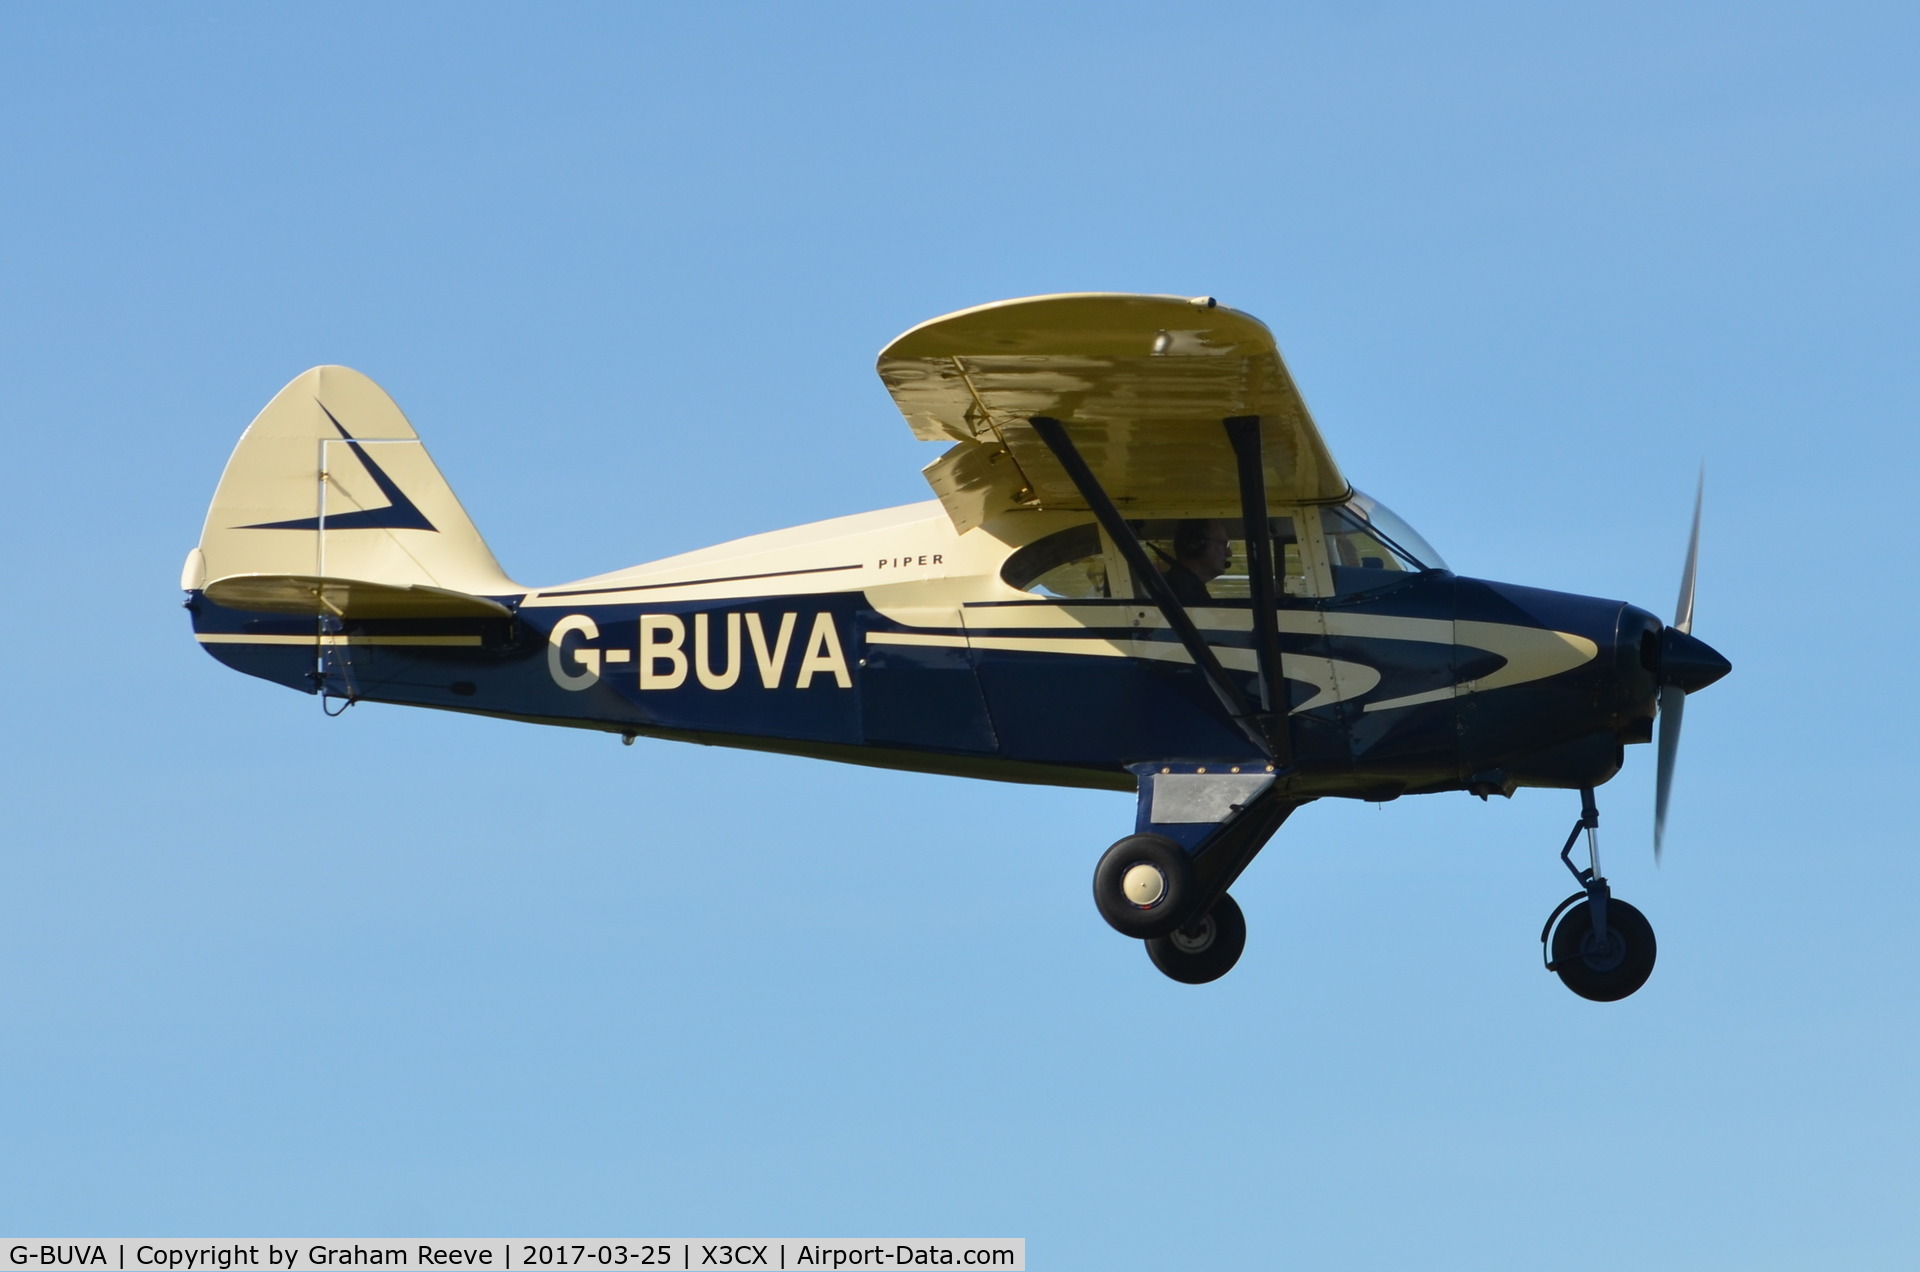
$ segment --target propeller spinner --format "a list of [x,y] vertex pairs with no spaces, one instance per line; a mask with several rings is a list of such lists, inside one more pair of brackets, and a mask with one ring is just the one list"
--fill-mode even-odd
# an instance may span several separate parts
[[1697,486],[1691,534],[1673,624],[1660,631],[1656,677],[1659,684],[1656,797],[1654,843],[1656,861],[1662,856],[1663,836],[1687,695],[1715,682],[1731,670],[1731,663],[1708,645],[1692,636],[1696,575],[1704,485],[1704,471]]

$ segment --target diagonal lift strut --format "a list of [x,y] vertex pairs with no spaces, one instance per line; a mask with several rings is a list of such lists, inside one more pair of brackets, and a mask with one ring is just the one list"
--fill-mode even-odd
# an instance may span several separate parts
[[1251,552],[1256,554],[1253,604],[1256,653],[1261,670],[1263,704],[1257,710],[1247,703],[1161,572],[1152,565],[1142,544],[1083,459],[1059,420],[1037,415],[1029,423],[1060,464],[1125,559],[1134,578],[1161,611],[1227,714],[1263,755],[1283,765],[1292,761],[1286,722],[1286,693],[1280,667],[1269,520],[1266,512],[1258,417],[1235,417],[1224,422],[1238,459],[1243,514]]
[[1234,416],[1222,421],[1235,452],[1248,556],[1253,640],[1260,676],[1262,723],[1278,763],[1292,761],[1288,721],[1290,698],[1285,681],[1279,638],[1271,521],[1267,508],[1260,416]]

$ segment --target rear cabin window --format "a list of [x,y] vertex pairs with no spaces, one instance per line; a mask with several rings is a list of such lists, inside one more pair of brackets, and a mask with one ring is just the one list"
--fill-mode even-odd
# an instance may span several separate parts
[[1044,537],[1015,551],[1005,562],[1000,573],[1004,582],[1015,588],[1049,598],[1064,599],[1108,598],[1110,589],[1107,564],[1097,523],[1088,523]]

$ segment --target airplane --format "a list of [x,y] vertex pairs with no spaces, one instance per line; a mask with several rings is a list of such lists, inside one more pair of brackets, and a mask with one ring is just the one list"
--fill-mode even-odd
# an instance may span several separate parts
[[330,716],[366,700],[647,737],[762,750],[903,770],[1136,793],[1136,825],[1099,858],[1092,882],[1097,912],[1175,982],[1206,984],[1229,972],[1244,950],[1247,925],[1228,889],[1297,807],[1322,797],[1381,801],[1437,791],[1509,796],[1522,787],[1579,791],[1582,811],[1559,856],[1578,884],[1541,930],[1543,963],[1574,993],[1592,1001],[1622,1000],[1645,984],[1657,956],[1652,926],[1600,873],[1595,789],[1621,770],[1625,744],[1651,742],[1659,720],[1654,845],[1660,851],[1686,697],[1730,672],[1730,662],[1691,633],[1700,527],[1699,490],[1674,622],[1622,602],[1457,576],[1416,531],[1340,473],[1266,325],[1210,298],[1080,292],[1009,300],[957,311],[911,328],[881,351],[876,370],[916,438],[949,444],[923,471],[935,499],[762,534],[551,587],[524,587],[504,573],[397,405],[367,377],[341,366],[318,366],[293,379],[251,422],[229,460],[181,579],[197,642],[228,667],[317,696]]

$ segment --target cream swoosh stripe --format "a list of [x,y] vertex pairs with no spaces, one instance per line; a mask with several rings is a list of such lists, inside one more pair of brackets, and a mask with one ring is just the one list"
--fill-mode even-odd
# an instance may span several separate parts
[[1599,648],[1595,641],[1578,635],[1546,629],[1460,620],[1455,625],[1458,644],[1491,652],[1506,659],[1502,667],[1484,677],[1417,694],[1366,704],[1363,709],[1368,712],[1423,704],[1548,678],[1583,665],[1596,657]]
[[[1127,627],[1142,630],[1170,630],[1154,607],[1145,605],[995,605],[970,603],[963,606],[969,628],[1042,630]],[[1201,630],[1249,632],[1253,629],[1249,610],[1194,606],[1190,613]],[[1316,614],[1282,610],[1277,613],[1280,631],[1298,634],[1317,634],[1321,630]],[[1155,621],[1142,628],[1135,617],[1152,615]],[[892,619],[892,615],[877,605],[875,610]],[[1399,620],[1417,622],[1430,620]]]
[[[1063,605],[1055,607],[993,606],[965,605],[967,624],[981,628],[1044,630],[1068,628],[1111,628],[1134,625],[1133,613],[1153,614],[1157,620],[1137,631],[1171,631],[1151,606],[1120,607]],[[1325,630],[1335,636],[1404,640],[1451,645],[1456,640],[1454,620],[1336,613],[1324,615]],[[1201,630],[1246,633],[1252,630],[1251,612],[1245,608],[1194,607],[1190,612]],[[1282,633],[1316,636],[1323,632],[1321,615],[1311,611],[1279,610],[1276,617]],[[1466,624],[1470,626],[1496,627],[1492,624]]]
[[968,643],[965,635],[915,632],[868,632],[865,639],[869,645],[882,645],[966,648]]
[[[1283,651],[1281,671],[1286,678],[1311,684],[1318,690],[1314,697],[1293,708],[1289,714],[1296,714],[1365,695],[1376,687],[1382,678],[1378,670],[1366,665],[1320,657],[1288,654]],[[1141,641],[1134,644],[1134,656],[1191,664],[1192,658],[1182,646],[1156,641]],[[1258,658],[1253,650],[1218,646],[1213,652],[1223,665],[1236,671],[1254,673],[1258,672]]]
[[[1132,628],[1135,624],[1134,616],[1142,607],[1127,605],[987,605],[970,603],[963,606],[965,620],[970,627],[993,629],[1047,630],[1099,628]],[[1202,622],[1202,626],[1221,626]]]
[[[1465,646],[1495,654],[1504,660],[1502,667],[1479,679],[1364,705],[1369,712],[1424,704],[1476,692],[1484,692],[1543,679],[1577,668],[1597,657],[1599,646],[1591,639],[1567,632],[1509,624],[1331,612],[1324,615],[1325,629],[1331,636]],[[969,605],[966,616],[983,619],[981,626],[1054,630],[1111,623],[1115,606],[995,607]],[[1197,607],[1192,613],[1203,630],[1250,632],[1252,624],[1249,610]],[[1310,612],[1281,610],[1277,616],[1282,632],[1318,635],[1320,616]],[[1253,670],[1250,651],[1219,650],[1223,662],[1240,670]],[[1355,680],[1342,687],[1336,702],[1362,696],[1378,684],[1379,674],[1368,669],[1374,678],[1362,689]],[[1182,651],[1176,654],[1141,654],[1189,661]],[[1142,631],[1167,631],[1158,624]],[[1282,666],[1288,676],[1294,675],[1291,665]]]
[[[867,634],[868,645],[964,648],[1100,657],[1136,657],[1191,664],[1192,658],[1183,647],[1167,642],[1064,637],[966,636],[932,633],[874,633]],[[1293,714],[1361,696],[1375,688],[1381,679],[1379,672],[1362,664],[1282,653],[1282,675],[1312,685],[1317,691],[1313,698],[1292,709]],[[1214,650],[1224,667],[1250,673],[1259,670],[1254,651],[1227,647]]]
[[[1329,613],[1325,617],[1330,636],[1464,646],[1492,653],[1504,659],[1503,666],[1486,676],[1424,692],[1365,704],[1362,710],[1370,712],[1424,704],[1544,679],[1580,667],[1597,656],[1599,646],[1589,638],[1557,630],[1468,620],[1457,621],[1374,615]],[[1218,625],[1231,630],[1251,630],[1251,615],[1244,611],[1212,611],[1216,614],[1236,616],[1239,622]],[[1312,616],[1282,613],[1282,630],[1312,632],[1300,621]],[[1341,693],[1338,702],[1362,696],[1380,682],[1375,671],[1367,687]],[[1237,669],[1253,669],[1222,658]],[[1251,651],[1241,651],[1244,661],[1251,661]]]
[[[1367,712],[1409,706],[1475,692],[1483,692],[1546,678],[1582,666],[1597,656],[1599,645],[1585,637],[1555,630],[1510,624],[1331,612],[1324,616],[1329,636],[1465,646],[1490,652],[1506,660],[1501,668],[1479,679],[1413,695],[1366,704]],[[1282,631],[1311,632],[1312,615],[1281,612]],[[1234,631],[1251,629],[1251,615],[1246,611],[1210,611],[1236,620],[1216,625]]]

